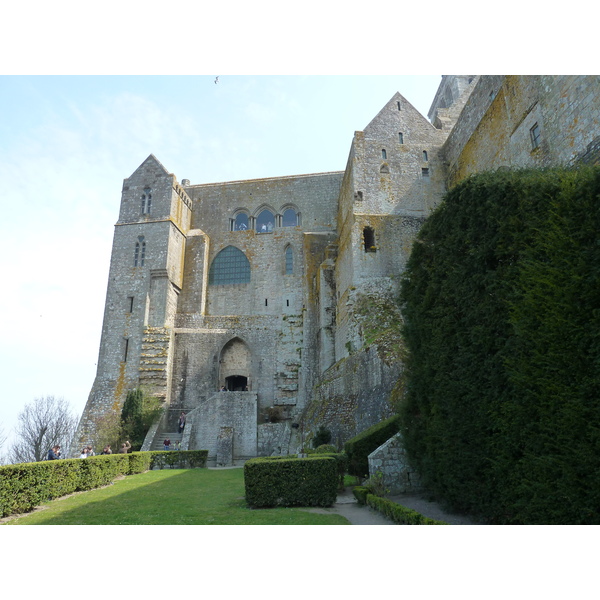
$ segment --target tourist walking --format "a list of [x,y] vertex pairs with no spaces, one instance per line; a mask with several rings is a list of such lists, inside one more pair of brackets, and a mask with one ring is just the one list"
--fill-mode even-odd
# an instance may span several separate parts
[[169,438],[166,438],[163,443],[164,447],[165,452],[166,451],[170,450],[170,448],[171,442]]
[[186,419],[186,416],[184,412],[182,412],[179,418],[178,431],[180,435],[183,431],[185,426]]

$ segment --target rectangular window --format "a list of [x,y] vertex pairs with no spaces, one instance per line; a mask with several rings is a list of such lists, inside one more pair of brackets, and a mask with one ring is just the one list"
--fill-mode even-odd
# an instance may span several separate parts
[[429,178],[429,168],[422,168],[422,177],[425,178]]
[[400,132],[398,135],[399,137],[399,143],[401,144],[405,143],[403,141],[403,133]]
[[134,298],[135,297],[131,296],[127,298],[127,311],[128,313],[132,313],[133,311],[133,304]]
[[540,143],[541,132],[538,124],[536,122],[530,130],[530,134],[532,146],[532,150],[534,150],[538,148]]
[[127,362],[128,352],[129,339],[127,338],[125,338],[124,351],[123,362]]

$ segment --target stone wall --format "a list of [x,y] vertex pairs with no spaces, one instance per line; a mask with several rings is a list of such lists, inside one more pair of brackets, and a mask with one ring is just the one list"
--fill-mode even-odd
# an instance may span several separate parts
[[[503,167],[544,167],[554,165],[569,165],[589,153],[600,140],[600,123],[597,116],[600,111],[600,76],[481,76],[443,148],[443,153],[448,163],[448,185],[452,186],[471,174]],[[539,143],[534,147],[531,130],[536,123],[539,128]]]
[[332,443],[341,449],[346,441],[371,426],[392,415],[393,411],[390,401],[390,395],[402,371],[402,363],[386,355],[384,349],[372,345],[338,362],[325,373],[313,390],[313,396],[304,413],[302,421],[306,440],[310,443],[311,438],[321,425],[332,432]]
[[385,488],[389,490],[389,494],[419,493],[423,491],[419,474],[410,466],[406,453],[403,446],[402,437],[400,433],[398,433],[381,446],[374,451],[368,456],[369,472],[369,476],[372,477],[378,473],[382,473],[382,482]]

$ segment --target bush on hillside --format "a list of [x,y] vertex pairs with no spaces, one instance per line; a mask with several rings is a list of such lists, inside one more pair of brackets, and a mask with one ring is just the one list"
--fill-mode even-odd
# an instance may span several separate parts
[[329,444],[332,438],[331,431],[323,426],[320,426],[314,436],[312,440],[312,445],[315,449],[323,445]]

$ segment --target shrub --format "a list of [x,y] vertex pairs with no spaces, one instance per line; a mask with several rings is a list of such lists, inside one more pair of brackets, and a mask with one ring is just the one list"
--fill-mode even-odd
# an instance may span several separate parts
[[328,444],[323,444],[316,447],[315,446],[314,452],[318,454],[324,454],[337,453],[337,449],[335,446]]
[[366,487],[369,491],[372,494],[379,497],[383,497],[389,493],[389,489],[385,488],[383,479],[383,475],[381,471],[377,471],[374,475],[370,476],[364,483],[364,487]]
[[166,467],[173,468],[206,468],[208,456],[208,450],[195,450],[191,451],[154,451],[147,453],[151,455],[151,468],[155,468],[162,469]]
[[319,456],[328,456],[333,458],[336,460],[338,476],[338,490],[343,491],[345,487],[344,480],[348,466],[348,456],[344,453],[338,453],[333,446],[325,445],[319,448],[334,448],[334,450],[327,452],[323,450],[315,449],[313,454],[309,454],[308,458],[313,458]]
[[366,499],[366,503],[369,507],[373,508],[397,524],[410,525],[446,525],[447,523],[429,518],[424,516],[418,512],[398,504],[392,501],[371,494],[367,494]]
[[27,512],[47,501],[78,491],[90,490],[110,483],[118,476],[144,472],[164,457],[164,463],[181,468],[205,467],[208,454],[207,450],[178,452],[137,452],[129,454],[97,455],[83,459],[67,459],[0,466],[0,517]]
[[0,467],[0,516],[30,511],[41,503],[78,491],[88,490],[110,483],[116,476],[129,474],[129,458],[125,455],[113,455],[111,456],[97,456],[84,459],[69,459],[10,465]]
[[369,488],[362,486],[356,486],[352,488],[353,494],[357,500],[358,503],[362,505],[366,505],[367,501],[367,496],[371,493]]
[[[312,441],[313,448],[317,448],[320,446],[327,444],[331,441],[332,437],[331,431],[323,426],[320,426],[317,431]],[[335,452],[338,449],[334,449]]]
[[344,449],[348,457],[348,473],[363,478],[367,477],[369,472],[368,461],[368,455],[388,440],[399,431],[399,416],[395,415],[367,429],[345,443]]
[[336,501],[338,482],[337,461],[328,456],[314,456],[310,458],[303,459],[288,457],[279,457],[274,460],[270,458],[257,458],[247,461],[244,466],[244,479],[246,499],[248,505],[255,508],[281,506],[331,506]]

